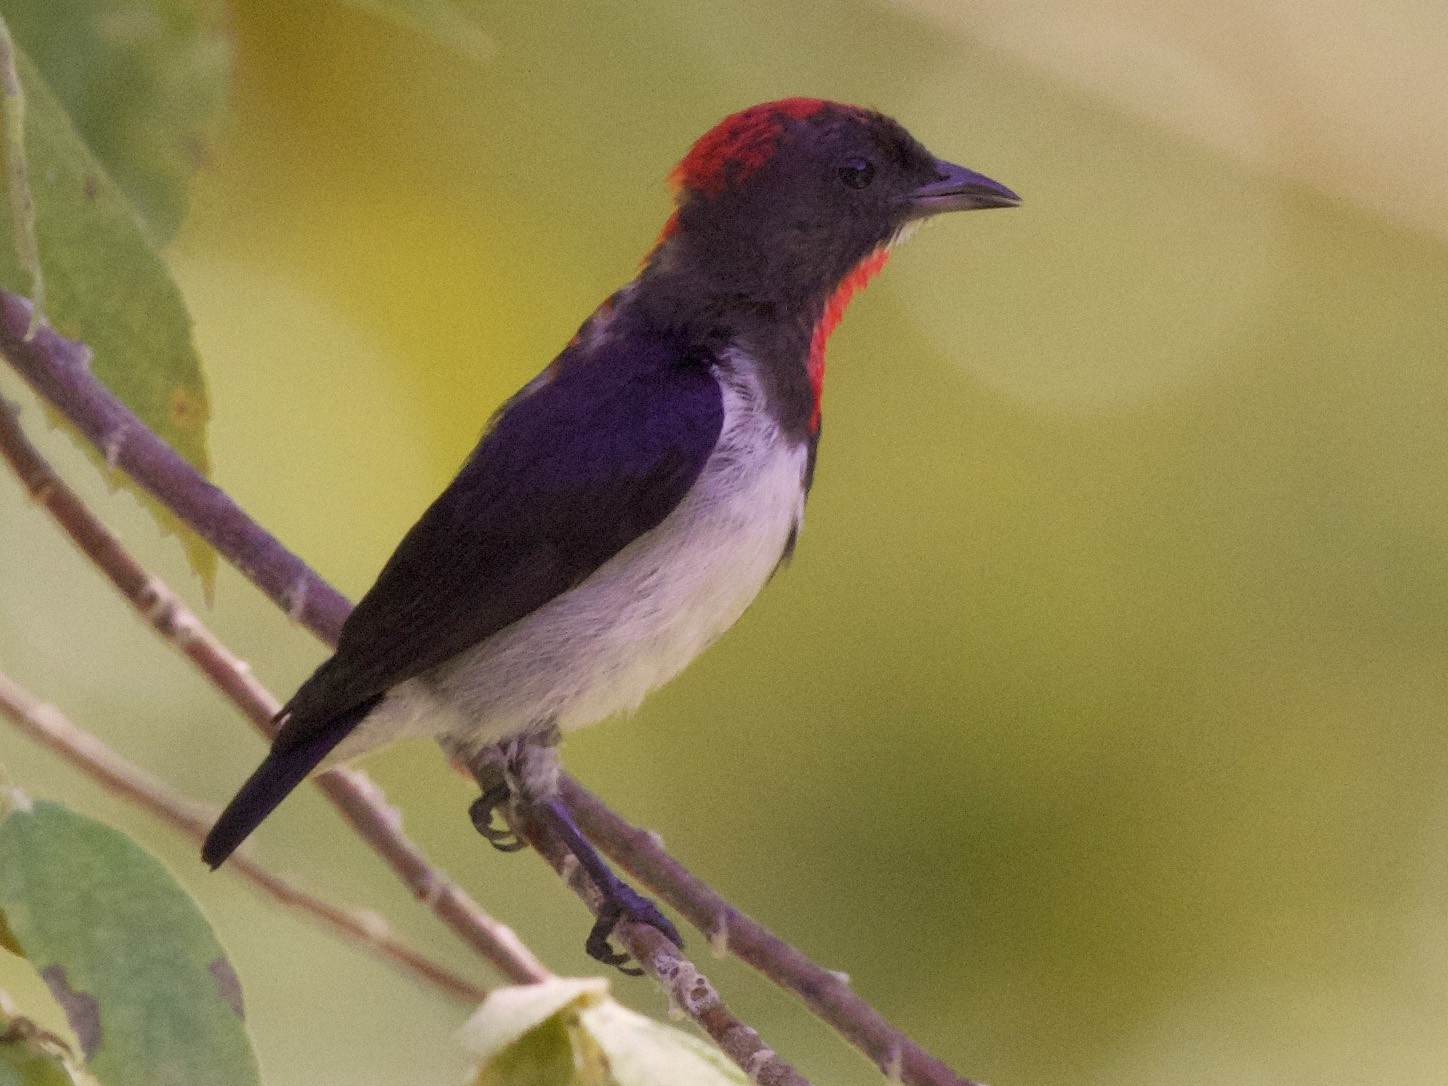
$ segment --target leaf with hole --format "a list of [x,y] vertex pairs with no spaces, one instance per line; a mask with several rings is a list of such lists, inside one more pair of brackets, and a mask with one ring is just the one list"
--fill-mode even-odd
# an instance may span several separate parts
[[12,935],[62,1007],[82,1049],[88,1071],[107,1086],[258,1086],[258,1068],[244,1024],[241,988],[232,966],[195,903],[161,864],[122,833],[52,802],[29,802],[20,797],[0,823],[0,908]]

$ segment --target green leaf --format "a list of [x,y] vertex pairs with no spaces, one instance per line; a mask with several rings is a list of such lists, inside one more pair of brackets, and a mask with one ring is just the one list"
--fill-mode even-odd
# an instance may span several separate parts
[[0,6],[19,45],[34,62],[69,115],[83,141],[141,215],[150,240],[159,246],[171,240],[185,216],[189,178],[207,161],[225,111],[232,61],[232,44],[226,29],[224,6],[217,0],[2,0]]
[[460,1033],[460,1043],[483,1060],[473,1086],[744,1086],[749,1079],[713,1046],[685,1032],[654,1021],[625,1008],[609,997],[605,980],[558,978],[537,984],[493,990]]
[[611,999],[580,1011],[580,1023],[600,1049],[610,1068],[611,1082],[621,1086],[746,1086],[749,1081],[742,1071],[712,1045],[684,1031],[652,1020],[628,1009]]
[[[164,264],[146,241],[134,210],[76,132],[60,104],[22,50],[17,50],[17,65],[26,103],[25,143],[36,211],[41,258],[46,270],[48,319],[64,334],[85,341],[94,352],[93,372],[140,417],[202,473],[210,472],[204,437],[210,409],[185,305]],[[179,532],[195,569],[209,589],[215,573],[216,554],[155,503],[146,502],[164,529]],[[15,256],[15,223],[0,214],[0,285],[24,293],[29,278]]]
[[28,334],[33,334],[44,306],[44,284],[36,232],[34,201],[28,178],[28,160],[25,151],[25,99],[18,71],[15,44],[6,21],[0,17],[0,123],[3,127],[3,138],[0,143],[4,159],[4,173],[9,200],[16,258],[21,268],[29,277],[28,295],[36,307],[32,314]]
[[473,1086],[578,1086],[580,1081],[575,1074],[573,1043],[567,1023],[555,1016],[531,1030],[504,1049],[480,1069]]
[[23,1043],[0,1041],[0,1086],[73,1086],[73,1081],[60,1057],[47,1053],[30,1051]]
[[47,1052],[34,1050],[23,1041],[7,1041],[0,1037],[0,1086],[74,1086],[74,1081],[61,1056]]
[[3,913],[0,913],[0,947],[14,954],[23,956],[23,951],[18,942],[10,931],[4,917]]
[[481,4],[474,0],[344,0],[350,5],[373,13],[397,24],[417,30],[472,60],[480,62],[488,60],[494,53],[494,43],[482,28]]
[[161,864],[119,832],[51,802],[16,803],[0,825],[0,906],[14,935],[65,1011],[92,1073],[108,1086],[255,1086],[259,1081],[255,1058],[242,1021],[241,988],[232,967],[196,905]]
[[545,982],[494,989],[458,1035],[460,1043],[483,1061],[471,1086],[611,1086],[600,1053],[577,1029],[577,1012],[586,1006],[608,998],[608,982],[601,979],[555,978]]
[[0,992],[0,1086],[73,1086],[85,1080],[74,1065],[71,1055],[63,1041],[26,1018],[13,1013],[4,994]]

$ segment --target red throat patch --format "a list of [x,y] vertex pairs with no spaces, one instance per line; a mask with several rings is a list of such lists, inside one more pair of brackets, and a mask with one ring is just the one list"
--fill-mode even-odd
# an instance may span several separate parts
[[845,277],[828,300],[821,315],[812,332],[807,365],[807,371],[813,395],[813,404],[810,422],[810,431],[817,434],[820,424],[827,341],[841,320],[853,295],[867,284],[884,266],[891,251],[888,244],[875,250],[858,263]]
[[731,115],[720,122],[698,139],[685,157],[670,174],[670,181],[675,185],[708,195],[716,194],[743,180],[766,164],[772,155],[777,141],[789,120],[802,120],[815,115],[827,105],[822,99],[797,97],[757,105]]

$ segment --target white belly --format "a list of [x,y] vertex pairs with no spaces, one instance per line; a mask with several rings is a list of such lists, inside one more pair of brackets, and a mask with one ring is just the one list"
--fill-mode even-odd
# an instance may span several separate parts
[[724,381],[724,426],[716,451],[684,501],[655,529],[626,547],[581,584],[486,641],[427,674],[398,686],[337,751],[336,761],[404,735],[443,735],[450,745],[472,750],[531,726],[551,721],[567,731],[637,707],[649,692],[672,678],[741,616],[774,571],[802,515],[807,448],[783,437],[761,406],[757,385],[744,374]]

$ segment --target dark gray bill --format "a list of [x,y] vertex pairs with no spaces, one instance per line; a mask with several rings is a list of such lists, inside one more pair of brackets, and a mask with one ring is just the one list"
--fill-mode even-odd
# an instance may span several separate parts
[[923,216],[949,211],[1013,207],[1021,203],[1020,197],[1007,187],[981,174],[943,160],[937,160],[938,180],[917,188],[908,198],[913,214]]

